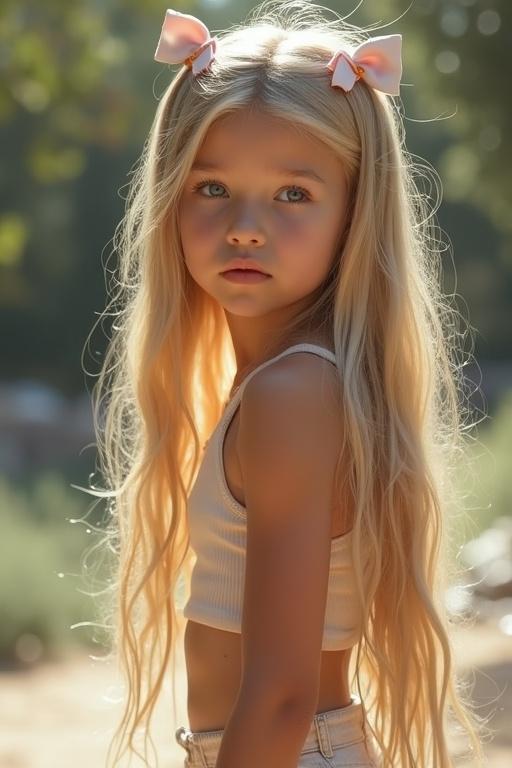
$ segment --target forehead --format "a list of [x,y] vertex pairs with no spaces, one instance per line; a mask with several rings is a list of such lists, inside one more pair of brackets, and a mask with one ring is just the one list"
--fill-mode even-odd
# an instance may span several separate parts
[[222,116],[211,125],[196,156],[196,162],[212,163],[226,161],[236,163],[243,159],[260,163],[262,158],[271,165],[308,161],[315,161],[325,168],[339,161],[331,149],[317,138],[307,133],[305,129],[290,121],[259,110],[241,109]]

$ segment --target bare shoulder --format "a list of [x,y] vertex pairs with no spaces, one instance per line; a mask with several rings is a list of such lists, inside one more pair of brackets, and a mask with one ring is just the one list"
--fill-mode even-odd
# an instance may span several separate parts
[[251,447],[259,433],[265,433],[269,442],[282,438],[289,445],[298,439],[302,442],[319,441],[314,449],[324,453],[333,450],[338,451],[341,434],[341,399],[339,373],[336,367],[328,359],[306,352],[298,352],[280,359],[260,371],[248,382],[243,394],[240,410],[239,445],[241,449]]

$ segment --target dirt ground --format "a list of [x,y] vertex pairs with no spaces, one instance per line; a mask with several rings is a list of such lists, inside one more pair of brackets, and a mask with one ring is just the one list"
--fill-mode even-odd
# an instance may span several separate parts
[[[0,768],[104,768],[106,750],[120,707],[111,701],[120,695],[119,682],[111,667],[87,656],[75,656],[64,662],[41,665],[25,672],[0,670]],[[474,682],[473,695],[478,703],[480,715],[494,713],[490,723],[495,736],[485,747],[489,768],[510,768],[512,762],[512,637],[500,630],[497,617],[488,619],[469,629],[457,630],[454,634],[458,670],[469,670],[469,677]],[[182,768],[185,752],[175,743],[174,734],[177,725],[186,725],[186,685],[183,656],[180,650],[177,669],[177,724],[172,721],[170,685],[164,692],[156,710],[153,737],[160,768]],[[454,741],[451,747],[454,755],[458,755],[460,746]],[[142,766],[142,762],[134,758],[131,765]],[[458,762],[470,768],[470,763]]]

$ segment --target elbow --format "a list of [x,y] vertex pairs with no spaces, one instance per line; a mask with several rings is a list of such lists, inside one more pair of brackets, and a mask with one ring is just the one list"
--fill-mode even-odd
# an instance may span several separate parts
[[318,686],[299,691],[285,688],[276,688],[275,683],[269,682],[265,685],[260,682],[256,685],[242,684],[239,694],[239,702],[253,711],[257,711],[263,714],[269,713],[291,723],[296,723],[299,728],[303,727],[305,723],[309,724],[316,711],[318,700]]
[[306,725],[308,728],[317,708],[317,696],[314,700],[311,696],[307,697],[303,696],[302,697],[290,695],[288,698],[283,698],[278,713],[284,720],[292,723],[296,723],[298,727],[302,728]]

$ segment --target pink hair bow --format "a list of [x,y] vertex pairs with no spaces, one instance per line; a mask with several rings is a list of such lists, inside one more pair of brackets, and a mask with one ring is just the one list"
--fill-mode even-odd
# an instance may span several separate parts
[[397,34],[374,37],[356,47],[351,56],[343,49],[336,52],[328,63],[327,68],[333,72],[331,85],[343,88],[346,91],[350,91],[358,79],[363,78],[370,86],[387,94],[394,95],[399,95],[399,88],[402,71],[401,52],[402,34]]
[[184,14],[168,9],[166,13],[154,58],[157,61],[173,64],[183,63],[192,68],[193,74],[197,75],[208,67],[215,56],[216,46],[216,38],[211,38],[210,33],[205,24],[192,15]]

